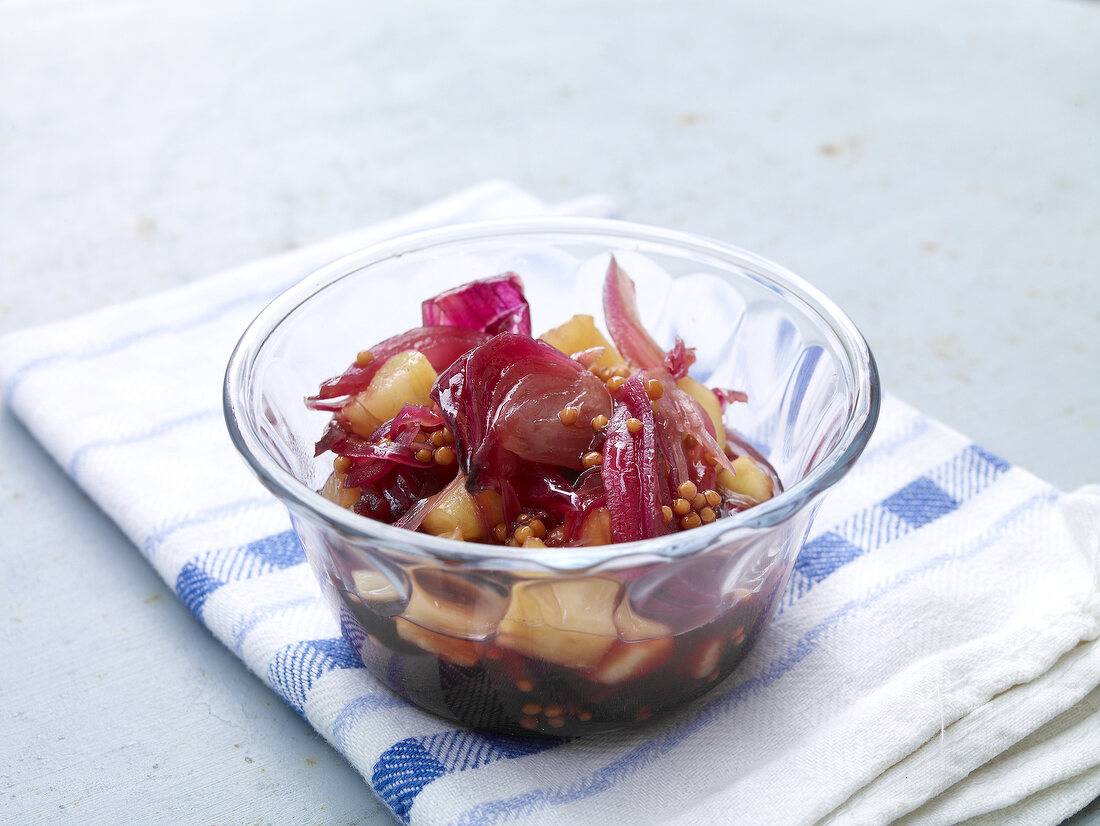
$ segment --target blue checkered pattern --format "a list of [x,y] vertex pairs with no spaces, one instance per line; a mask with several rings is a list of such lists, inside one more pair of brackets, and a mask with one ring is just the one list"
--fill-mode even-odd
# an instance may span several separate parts
[[972,444],[949,460],[891,493],[873,506],[852,515],[838,525],[831,526],[808,541],[796,561],[783,605],[788,606],[804,596],[817,584],[846,564],[938,519],[952,512],[990,485],[1009,468],[1008,463]]
[[310,691],[318,679],[334,669],[363,668],[357,656],[342,636],[337,638],[313,640],[289,645],[276,655],[268,668],[268,678],[271,685],[289,705],[302,714]]
[[554,747],[561,741],[533,737],[527,738],[485,734],[464,730],[455,730],[420,738],[409,738],[395,744],[376,761],[370,783],[382,799],[398,817],[407,823],[409,811],[418,794],[431,782],[449,773],[475,769],[493,762],[535,754]]
[[305,562],[304,551],[294,531],[284,531],[239,548],[217,549],[203,552],[184,565],[176,579],[175,588],[177,595],[198,619],[202,620],[203,608],[208,597],[219,588],[228,583],[261,575]]

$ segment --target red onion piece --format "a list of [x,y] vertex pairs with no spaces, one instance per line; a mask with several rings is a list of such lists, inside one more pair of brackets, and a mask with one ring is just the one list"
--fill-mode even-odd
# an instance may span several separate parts
[[504,486],[504,517],[509,523],[518,516],[521,510],[538,516],[549,531],[566,522],[568,535],[568,525],[575,521],[580,505],[572,485],[556,467],[523,461],[510,477],[502,482]]
[[687,375],[692,364],[696,361],[695,348],[687,348],[680,337],[676,336],[674,347],[665,355],[661,365],[677,380]]
[[417,429],[432,429],[440,427],[444,424],[443,418],[429,408],[421,405],[405,404],[392,421],[391,432],[386,434],[392,438],[392,431],[398,431],[410,427]]
[[323,404],[324,400],[347,397],[365,390],[376,373],[388,359],[404,351],[415,350],[423,354],[437,372],[446,368],[459,356],[487,340],[488,336],[482,332],[461,327],[445,326],[428,326],[413,329],[387,339],[375,345],[370,349],[373,359],[366,365],[352,364],[342,375],[325,381],[320,387],[318,394],[307,398],[306,403],[311,409],[332,410],[343,405]]
[[351,459],[352,463],[345,475],[344,487],[354,488],[375,482],[401,465],[420,470],[429,469],[428,464],[416,458],[415,453],[422,446],[413,441],[423,429],[434,429],[442,426],[443,419],[425,406],[406,404],[395,417],[379,427],[367,439],[351,432],[335,417],[315,447],[315,456],[328,450]]
[[477,330],[492,335],[504,332],[531,335],[530,310],[524,295],[522,280],[512,271],[501,275],[474,281],[444,292],[422,303],[422,317],[425,326],[456,326]]
[[[634,374],[620,389],[614,414],[607,427],[601,474],[606,492],[613,542],[627,542],[668,534],[669,530],[661,513],[662,500],[658,475],[658,449],[654,414],[640,374]],[[641,421],[642,429],[632,434],[626,424],[631,417]]]
[[729,459],[717,442],[713,424],[704,410],[692,396],[679,388],[669,373],[662,368],[642,371],[637,375],[645,379],[654,378],[662,382],[664,390],[659,405],[660,414],[668,417],[676,429],[695,438],[700,449],[697,457],[706,464],[705,459],[709,455],[723,468],[735,473]]
[[391,523],[398,521],[423,500],[435,495],[454,479],[454,467],[444,468],[434,464],[415,468],[398,464],[390,464],[391,470],[360,486],[360,500],[352,507],[356,512],[380,521]]
[[416,460],[412,446],[417,428],[408,428],[396,433],[396,439],[389,440],[387,435],[393,431],[392,420],[378,429],[367,441],[352,435],[340,446],[339,453],[352,459],[352,464],[345,476],[344,487],[359,487],[376,481],[394,470],[398,464],[420,469],[424,468],[426,464]]
[[721,388],[710,388],[718,400],[722,411],[731,403],[748,403],[748,397],[746,392],[729,389]]
[[326,428],[320,439],[316,442],[314,456],[317,457],[339,444],[349,436],[349,429],[344,427],[338,416],[334,416]]
[[607,348],[600,346],[595,346],[571,354],[570,357],[578,362],[587,369],[591,368],[595,364],[605,355]]
[[602,466],[598,465],[583,471],[575,480],[573,500],[576,509],[565,517],[565,544],[569,545],[582,544],[579,534],[587,518],[594,510],[607,505],[607,494],[602,477]]
[[402,516],[394,522],[395,526],[414,531],[418,530],[423,521],[435,507],[439,501],[446,494],[456,485],[464,484],[464,481],[461,476],[456,475],[454,479],[438,492],[428,497],[421,499],[415,504]]
[[696,465],[689,456],[691,450],[685,448],[683,433],[678,421],[674,421],[660,405],[654,413],[654,419],[658,450],[657,472],[659,481],[663,483],[660,487],[662,504],[671,505],[675,499],[679,498],[678,487],[684,481],[691,480],[704,489]]
[[605,277],[603,292],[603,307],[608,330],[619,352],[633,365],[644,368],[660,366],[665,359],[666,353],[654,340],[641,323],[638,315],[636,293],[633,281],[619,266],[613,255]]
[[[470,492],[490,488],[500,491],[519,461],[543,463],[580,471],[581,456],[592,440],[591,418],[611,413],[611,400],[605,384],[575,361],[544,342],[519,334],[501,333],[459,359],[440,375],[431,393],[455,436],[460,469],[467,476]],[[575,407],[579,412],[577,425],[566,427],[558,416],[565,406]]]

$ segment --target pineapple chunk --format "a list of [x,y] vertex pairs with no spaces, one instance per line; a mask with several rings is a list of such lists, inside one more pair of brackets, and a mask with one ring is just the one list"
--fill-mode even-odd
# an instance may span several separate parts
[[477,644],[469,640],[458,639],[426,629],[402,617],[397,617],[394,622],[399,637],[429,653],[435,654],[448,661],[463,667],[472,667],[478,664],[480,658]]
[[717,477],[717,486],[749,498],[758,503],[770,499],[774,493],[771,479],[749,455],[742,455],[731,461],[736,475],[731,474],[725,469],[719,469]]
[[600,663],[593,675],[594,679],[604,684],[611,685],[646,675],[663,665],[672,654],[674,643],[671,637],[634,642],[616,641],[605,658]]
[[567,355],[573,354],[597,346],[605,348],[604,354],[593,365],[600,367],[614,367],[626,364],[625,360],[595,325],[593,317],[588,315],[574,315],[569,321],[544,333],[540,338]]
[[589,513],[582,524],[579,533],[579,538],[588,540],[586,544],[590,546],[612,544],[610,521],[610,513],[608,508],[600,507]]
[[613,615],[622,589],[615,580],[598,577],[523,582],[514,586],[506,614],[500,622],[496,642],[501,647],[571,668],[592,669],[598,665],[618,637]]
[[674,646],[670,628],[662,623],[635,614],[628,598],[624,599],[615,613],[614,620],[620,638],[611,648],[592,675],[596,680],[609,685],[640,677],[660,667],[671,656]]
[[359,499],[361,495],[361,488],[348,488],[343,486],[346,477],[346,473],[334,470],[326,480],[321,492],[324,497],[344,508],[351,509]]
[[448,636],[479,640],[485,639],[495,630],[507,606],[507,598],[502,586],[477,575],[449,572],[430,566],[417,566],[409,571],[411,587],[410,599],[402,616],[424,629],[433,630]]
[[688,375],[676,381],[679,388],[694,398],[701,406],[714,425],[716,437],[719,447],[725,447],[726,438],[721,406],[718,399],[710,389]]
[[619,638],[623,640],[632,642],[641,641],[663,641],[671,638],[671,629],[663,623],[647,618],[636,613],[633,608],[629,599],[624,599],[615,613],[614,620]]
[[353,432],[366,438],[373,434],[382,423],[379,419],[369,412],[363,403],[369,396],[369,386],[368,389],[361,392],[344,405],[342,412],[352,426]]
[[720,635],[705,641],[692,652],[688,659],[693,661],[689,667],[691,676],[697,679],[706,679],[712,675],[718,667],[724,647],[724,638]]
[[468,493],[465,487],[466,478],[460,473],[446,488],[432,510],[423,519],[422,526],[425,532],[438,536],[451,537],[456,529],[460,529],[462,537],[468,541],[481,541],[492,527],[503,521],[502,499],[496,491],[486,490],[474,496]]
[[398,354],[388,359],[374,376],[366,390],[359,394],[355,400],[372,416],[381,423],[392,419],[405,404],[430,406],[432,402],[429,393],[438,376],[426,357],[418,351],[410,350]]
[[476,576],[449,572],[430,566],[417,566],[409,571],[411,591],[409,600],[402,615],[395,618],[395,628],[402,639],[458,665],[468,667],[478,664],[480,657],[477,643],[493,632],[506,606],[506,598],[502,588],[494,583],[477,581]]
[[360,569],[353,572],[352,576],[355,589],[362,601],[368,603],[385,603],[398,601],[400,597],[398,590],[381,572],[371,569]]

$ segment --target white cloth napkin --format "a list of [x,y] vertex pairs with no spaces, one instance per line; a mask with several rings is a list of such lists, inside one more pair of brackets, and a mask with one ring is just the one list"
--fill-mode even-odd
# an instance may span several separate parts
[[321,264],[385,236],[457,220],[550,212],[608,214],[607,199],[591,198],[551,208],[509,185],[491,182],[389,223],[242,267],[194,285],[61,323],[13,333],[0,340],[0,373],[7,402],[61,465],[121,527],[203,623],[348,758],[400,819],[417,824],[534,823],[883,823],[1056,823],[1100,794],[1100,488],[1063,494],[888,396],[867,453],[823,506],[778,615],[743,666],[714,695],[647,729],[566,742],[498,738],[466,731],[409,706],[370,678],[341,639],[280,505],[252,478],[228,440],[219,406],[223,369],[236,338],[265,301]]

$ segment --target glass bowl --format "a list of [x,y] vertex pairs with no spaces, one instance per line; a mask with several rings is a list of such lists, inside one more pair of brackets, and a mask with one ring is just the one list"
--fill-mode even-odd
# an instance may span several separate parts
[[[858,458],[876,423],[881,392],[870,348],[850,320],[819,291],[777,265],[735,247],[690,235],[616,221],[584,219],[536,219],[472,224],[415,234],[361,251],[319,270],[274,300],[246,330],[229,362],[224,391],[225,414],[232,439],[261,481],[286,505],[312,567],[348,641],[371,672],[403,698],[455,722],[490,731],[571,736],[616,729],[662,715],[711,690],[731,673],[763,631],[776,608],[821,498]],[[582,312],[602,321],[601,284],[611,253],[636,282],[642,321],[664,347],[678,334],[698,352],[692,375],[707,385],[745,390],[750,402],[726,407],[725,426],[769,460],[786,488],[773,498],[739,514],[658,539],[589,547],[528,549],[462,542],[395,528],[341,508],[317,493],[332,468],[331,457],[312,455],[330,414],[307,409],[303,402],[324,379],[339,374],[358,351],[420,323],[420,301],[465,281],[513,270],[524,278],[535,334]]]

